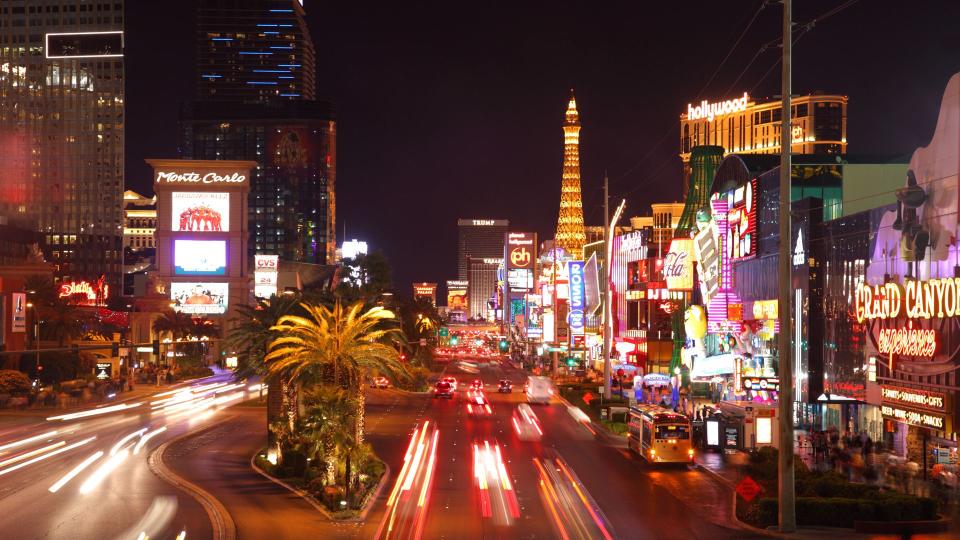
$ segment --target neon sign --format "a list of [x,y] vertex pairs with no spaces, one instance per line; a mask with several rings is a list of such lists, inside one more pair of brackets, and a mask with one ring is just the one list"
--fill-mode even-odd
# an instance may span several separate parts
[[733,261],[751,257],[757,254],[756,227],[757,216],[756,181],[755,179],[728,193],[728,228],[726,248],[729,259]]
[[693,245],[693,240],[688,238],[686,239],[673,239],[670,245],[670,249],[665,258],[663,266],[663,273],[669,290],[681,290],[688,291],[693,289],[693,261],[691,256]]
[[568,261],[568,269],[570,292],[570,308],[568,319],[571,329],[574,334],[582,334],[584,330],[585,303],[584,272],[584,261]]
[[942,416],[905,409],[884,404],[881,404],[881,411],[882,415],[903,422],[917,426],[927,427],[943,430],[945,422]]
[[748,93],[744,92],[743,96],[737,99],[728,100],[714,103],[710,103],[706,100],[701,101],[699,105],[695,107],[688,103],[687,120],[697,120],[705,118],[712,122],[715,117],[745,111],[747,107],[748,99]]
[[909,406],[914,406],[925,409],[942,412],[946,412],[946,399],[945,394],[923,390],[894,386],[883,385],[881,389],[883,400]]
[[236,172],[222,176],[212,172],[202,175],[196,172],[186,172],[182,173],[157,171],[156,183],[201,183],[205,184],[222,183],[242,183],[246,180],[246,176]]
[[937,344],[935,331],[930,329],[916,329],[912,327],[896,329],[880,329],[878,349],[881,354],[930,357],[934,356]]
[[109,285],[103,283],[101,278],[97,283],[92,284],[86,281],[61,283],[58,295],[61,298],[67,298],[80,305],[96,305],[101,304],[109,297]]
[[919,281],[915,280],[907,280],[904,286],[894,283],[888,283],[871,286],[865,283],[858,284],[855,294],[855,311],[858,322],[866,320],[896,318],[903,312],[910,319],[948,318],[960,315],[960,278],[943,278]]

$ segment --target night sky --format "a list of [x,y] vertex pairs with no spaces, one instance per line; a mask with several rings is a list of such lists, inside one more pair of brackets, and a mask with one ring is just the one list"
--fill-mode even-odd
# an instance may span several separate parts
[[[779,94],[778,47],[764,52],[744,71],[761,45],[779,37],[781,10],[778,4],[767,5],[712,82],[706,84],[760,5],[760,0],[717,2],[643,2],[523,2],[471,4],[456,2],[395,2],[382,7],[360,2],[305,2],[317,53],[317,94],[333,103],[338,117],[337,237],[364,239],[387,254],[394,268],[394,286],[406,295],[410,282],[456,279],[456,218],[507,218],[515,230],[531,230],[552,238],[558,209],[563,143],[561,126],[570,88],[575,88],[582,122],[581,155],[586,224],[601,224],[603,170],[609,170],[612,197],[628,197],[627,215],[648,215],[650,203],[677,200],[681,194],[678,119],[688,102],[735,97],[747,91],[755,98]],[[818,90],[849,95],[848,134],[849,154],[908,154],[930,140],[946,80],[960,69],[960,41],[953,21],[960,20],[960,2],[863,0],[816,24],[794,46],[794,94]],[[127,187],[149,193],[151,180],[144,157],[176,157],[178,103],[193,98],[193,9],[190,0],[142,1],[127,1]],[[795,0],[794,19],[802,24],[842,4],[838,1]]]

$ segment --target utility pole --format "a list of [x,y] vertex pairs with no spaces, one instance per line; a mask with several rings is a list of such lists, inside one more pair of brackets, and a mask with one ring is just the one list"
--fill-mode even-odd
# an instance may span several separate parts
[[[611,308],[605,297],[603,315],[603,388],[604,399],[609,400],[612,398],[611,380],[611,364],[610,359],[611,329],[610,320]],[[607,225],[610,223],[609,204],[608,177],[605,170],[604,179],[604,240],[605,238],[604,250],[605,254],[611,253],[611,227]],[[605,270],[610,268],[612,261],[608,260],[605,263]],[[607,280],[606,288],[610,287],[609,279]],[[610,273],[605,271],[605,277]]]
[[780,133],[781,154],[779,192],[780,201],[779,216],[779,298],[778,305],[780,328],[778,339],[780,381],[779,404],[779,433],[780,437],[778,466],[779,516],[780,531],[788,533],[796,530],[794,468],[793,410],[794,404],[793,384],[794,380],[791,340],[791,300],[792,276],[791,241],[792,237],[791,218],[791,157],[792,135],[791,123],[792,61],[792,0],[783,0],[782,71],[782,121]]

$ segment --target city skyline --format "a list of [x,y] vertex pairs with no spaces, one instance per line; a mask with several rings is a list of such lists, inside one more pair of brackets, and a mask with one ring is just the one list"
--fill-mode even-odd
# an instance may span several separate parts
[[[395,288],[405,291],[410,281],[442,281],[455,277],[456,220],[464,215],[503,216],[518,228],[551,236],[557,220],[557,179],[562,171],[562,132],[556,127],[572,87],[576,88],[583,129],[582,170],[585,224],[600,224],[603,170],[609,170],[612,197],[628,196],[627,216],[649,208],[651,202],[682,201],[678,121],[688,104],[740,97],[745,90],[759,98],[779,94],[775,46],[744,68],[762,45],[778,37],[778,11],[769,5],[711,82],[711,77],[760,1],[732,9],[706,3],[689,12],[624,6],[585,12],[577,28],[558,22],[565,7],[550,10],[518,9],[510,20],[494,20],[481,13],[450,26],[450,8],[381,9],[369,14],[344,5],[325,9],[309,2],[304,7],[318,53],[317,97],[335,103],[338,120],[338,233],[366,240],[394,263]],[[929,141],[942,88],[950,74],[960,69],[960,47],[947,30],[925,24],[958,6],[911,5],[911,17],[889,17],[903,7],[894,2],[857,3],[817,25],[796,42],[794,88],[799,95],[819,90],[849,96],[849,153],[907,155]],[[160,39],[174,51],[190,54],[193,32],[183,13],[189,2],[173,2],[168,13],[156,13],[146,5],[129,7],[128,57],[149,59],[128,65],[129,123],[127,188],[142,189],[149,178],[138,157],[176,156],[176,128],[166,116],[177,114],[173,99],[193,98],[193,69],[153,55],[151,44]],[[802,24],[832,9],[833,3],[820,1],[796,6],[795,19]],[[430,230],[440,249],[423,252],[416,232]],[[171,71],[161,87],[150,73],[160,60]],[[490,44],[485,37],[494,28],[510,46]],[[665,96],[671,106],[652,109],[646,105]],[[499,164],[494,174],[480,164],[492,158]],[[875,29],[869,37],[850,30],[861,26]],[[662,42],[674,45],[669,56],[656,45]],[[412,28],[423,40],[404,40]],[[417,89],[428,83],[433,90],[425,94]],[[399,218],[411,227],[391,226]],[[162,91],[164,103],[150,101]],[[674,58],[690,59],[684,65],[675,64]],[[439,39],[450,46],[433,47]]]

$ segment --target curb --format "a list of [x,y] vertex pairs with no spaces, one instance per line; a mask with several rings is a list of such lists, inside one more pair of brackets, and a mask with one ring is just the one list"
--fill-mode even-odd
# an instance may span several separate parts
[[237,536],[235,523],[223,504],[207,491],[181,477],[168,468],[163,461],[163,456],[166,450],[173,444],[192,437],[197,436],[219,426],[219,422],[199,430],[179,436],[162,444],[149,455],[148,462],[151,471],[163,480],[185,492],[197,501],[205,510],[211,523],[214,540],[235,540]]
[[390,466],[384,462],[385,470],[377,486],[367,500],[367,504],[362,508],[357,516],[347,519],[338,519],[334,517],[327,508],[326,508],[310,494],[283,481],[273,477],[258,467],[255,462],[257,455],[261,453],[264,449],[255,452],[251,457],[249,462],[251,469],[272,482],[292,492],[302,498],[317,510],[327,519],[332,522],[341,522],[345,523],[354,522],[364,522],[374,502],[380,495],[390,475]]

